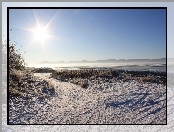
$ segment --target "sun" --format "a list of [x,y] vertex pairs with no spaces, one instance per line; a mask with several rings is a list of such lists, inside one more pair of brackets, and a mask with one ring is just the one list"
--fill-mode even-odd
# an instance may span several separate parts
[[35,12],[33,8],[33,12],[36,23],[36,27],[35,28],[31,28],[17,27],[18,28],[28,31],[32,33],[34,37],[33,38],[29,44],[26,48],[25,51],[32,45],[37,41],[38,42],[34,44],[42,44],[40,45],[44,48],[46,55],[47,53],[45,45],[46,40],[50,39],[48,38],[53,38],[59,40],[59,38],[50,34],[49,34],[47,30],[48,30],[49,26],[56,16],[57,16],[58,12],[51,18],[47,24],[43,26],[43,24],[39,22]]
[[48,35],[46,28],[40,27],[41,26],[38,27],[34,30],[35,40],[44,41],[49,37],[49,33]]

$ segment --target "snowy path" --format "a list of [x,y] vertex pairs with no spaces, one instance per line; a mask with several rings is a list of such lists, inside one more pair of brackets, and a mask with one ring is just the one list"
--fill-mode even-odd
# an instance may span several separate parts
[[[46,123],[48,122],[47,118],[49,117],[49,122],[54,123],[66,124],[69,123],[73,124],[74,123],[78,124],[79,123],[90,123],[94,124],[98,123],[105,124],[114,123],[118,124],[123,123],[165,123],[166,109],[166,95],[165,90],[166,86],[160,84],[146,83],[141,84],[135,81],[130,82],[126,82],[104,83],[96,84],[91,82],[88,89],[84,89],[77,85],[72,84],[68,82],[60,82],[57,80],[50,78],[48,74],[36,74],[34,75],[46,80],[54,86],[58,95],[48,102],[45,108],[49,108],[50,113],[46,113],[45,120],[41,123]],[[43,117],[45,113],[40,115]]]
[[[61,82],[55,79],[51,78],[49,78],[49,74],[43,74],[41,74],[39,73],[34,75],[39,78],[44,79],[54,86],[55,89],[58,94],[58,96],[47,102],[47,103],[42,110],[49,108],[50,109],[51,107],[51,110],[47,115],[43,114],[39,115],[42,117],[47,117],[45,118],[46,120],[48,116],[49,117],[52,123],[62,123],[64,124],[69,122],[70,116],[80,116],[80,114],[84,114],[86,112],[90,109],[92,110],[95,107],[92,105],[96,104],[97,99],[95,94],[88,94],[91,93],[89,90],[82,89],[80,86],[67,82]],[[49,121],[45,120],[41,123],[46,123]],[[83,119],[83,117],[80,119],[85,121],[86,118]]]

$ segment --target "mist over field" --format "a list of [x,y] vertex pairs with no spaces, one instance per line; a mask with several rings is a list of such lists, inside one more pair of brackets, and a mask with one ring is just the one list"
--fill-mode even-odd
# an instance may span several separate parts
[[33,65],[28,65],[28,67],[37,67],[35,68],[47,67],[52,68],[56,70],[62,70],[69,69],[70,70],[90,68],[100,69],[105,68],[105,69],[109,68],[133,70],[141,70],[139,71],[146,70],[153,70],[166,71],[166,59],[160,59],[152,60],[148,59],[150,60],[136,60],[138,61],[132,60],[127,60],[121,61],[123,60],[111,61],[106,60],[92,61],[85,61],[67,62],[54,62],[44,61],[40,63]]

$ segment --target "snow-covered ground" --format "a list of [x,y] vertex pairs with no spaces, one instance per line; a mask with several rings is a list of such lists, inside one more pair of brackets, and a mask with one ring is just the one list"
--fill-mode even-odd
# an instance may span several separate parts
[[[78,85],[73,84],[69,82],[62,82],[58,80],[51,78],[49,73],[35,73],[34,76],[41,79],[41,80],[45,80],[55,88],[56,96],[52,96],[52,98],[46,99],[45,97],[44,101],[38,101],[34,96],[28,104],[25,104],[24,110],[24,114],[20,114],[17,118],[18,118],[18,123],[43,124],[166,124],[166,85],[154,83],[150,83],[146,82],[142,83],[135,81],[131,81],[125,82],[119,81],[112,83],[99,81],[99,82],[94,81],[88,82],[89,86],[87,89],[83,88]],[[14,122],[16,118],[11,117],[12,122]],[[14,105],[14,109],[17,109],[16,105]],[[22,103],[17,105],[23,104]]]
[[[113,124],[116,123],[137,123],[141,124],[146,123],[165,123],[166,117],[166,86],[161,84],[149,83],[140,83],[135,81],[125,82],[117,82],[113,83],[105,82],[100,82],[96,85],[95,81],[89,82],[89,86],[86,90],[77,85],[72,84],[68,82],[61,82],[55,79],[49,78],[49,74],[39,74],[35,74],[35,75],[52,83],[56,89],[58,96],[49,101],[48,104],[52,107],[44,107],[49,109],[50,113],[46,113],[45,120],[41,123],[48,123],[47,118],[49,118],[49,122],[52,123],[84,123],[84,124],[89,123]],[[41,112],[43,116],[44,117],[43,113]]]

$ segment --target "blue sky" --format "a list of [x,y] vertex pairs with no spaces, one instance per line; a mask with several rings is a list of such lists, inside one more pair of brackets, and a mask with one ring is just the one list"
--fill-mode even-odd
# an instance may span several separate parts
[[[158,10],[160,9],[153,10],[147,9],[143,10],[133,9],[103,9],[99,10],[85,9],[77,10],[71,9],[67,10],[47,9],[36,10],[28,9],[23,10],[11,9],[10,12],[10,22],[9,20],[10,30],[12,27],[13,31],[9,33],[12,40],[17,42],[17,49],[20,49],[20,53],[22,53],[24,58],[28,64],[38,63],[42,61],[49,61],[53,62],[64,61],[92,60],[111,59],[141,59],[147,58],[151,59],[158,58],[166,58],[166,15],[165,10]],[[37,40],[31,43],[35,36],[33,32],[24,29],[32,30],[37,28],[36,19],[35,21],[34,12],[40,25],[44,27],[52,18],[52,20],[47,29],[47,33],[56,37],[51,37],[48,39],[44,40],[44,46],[41,41]],[[25,51],[27,52],[24,55],[23,52]]]

